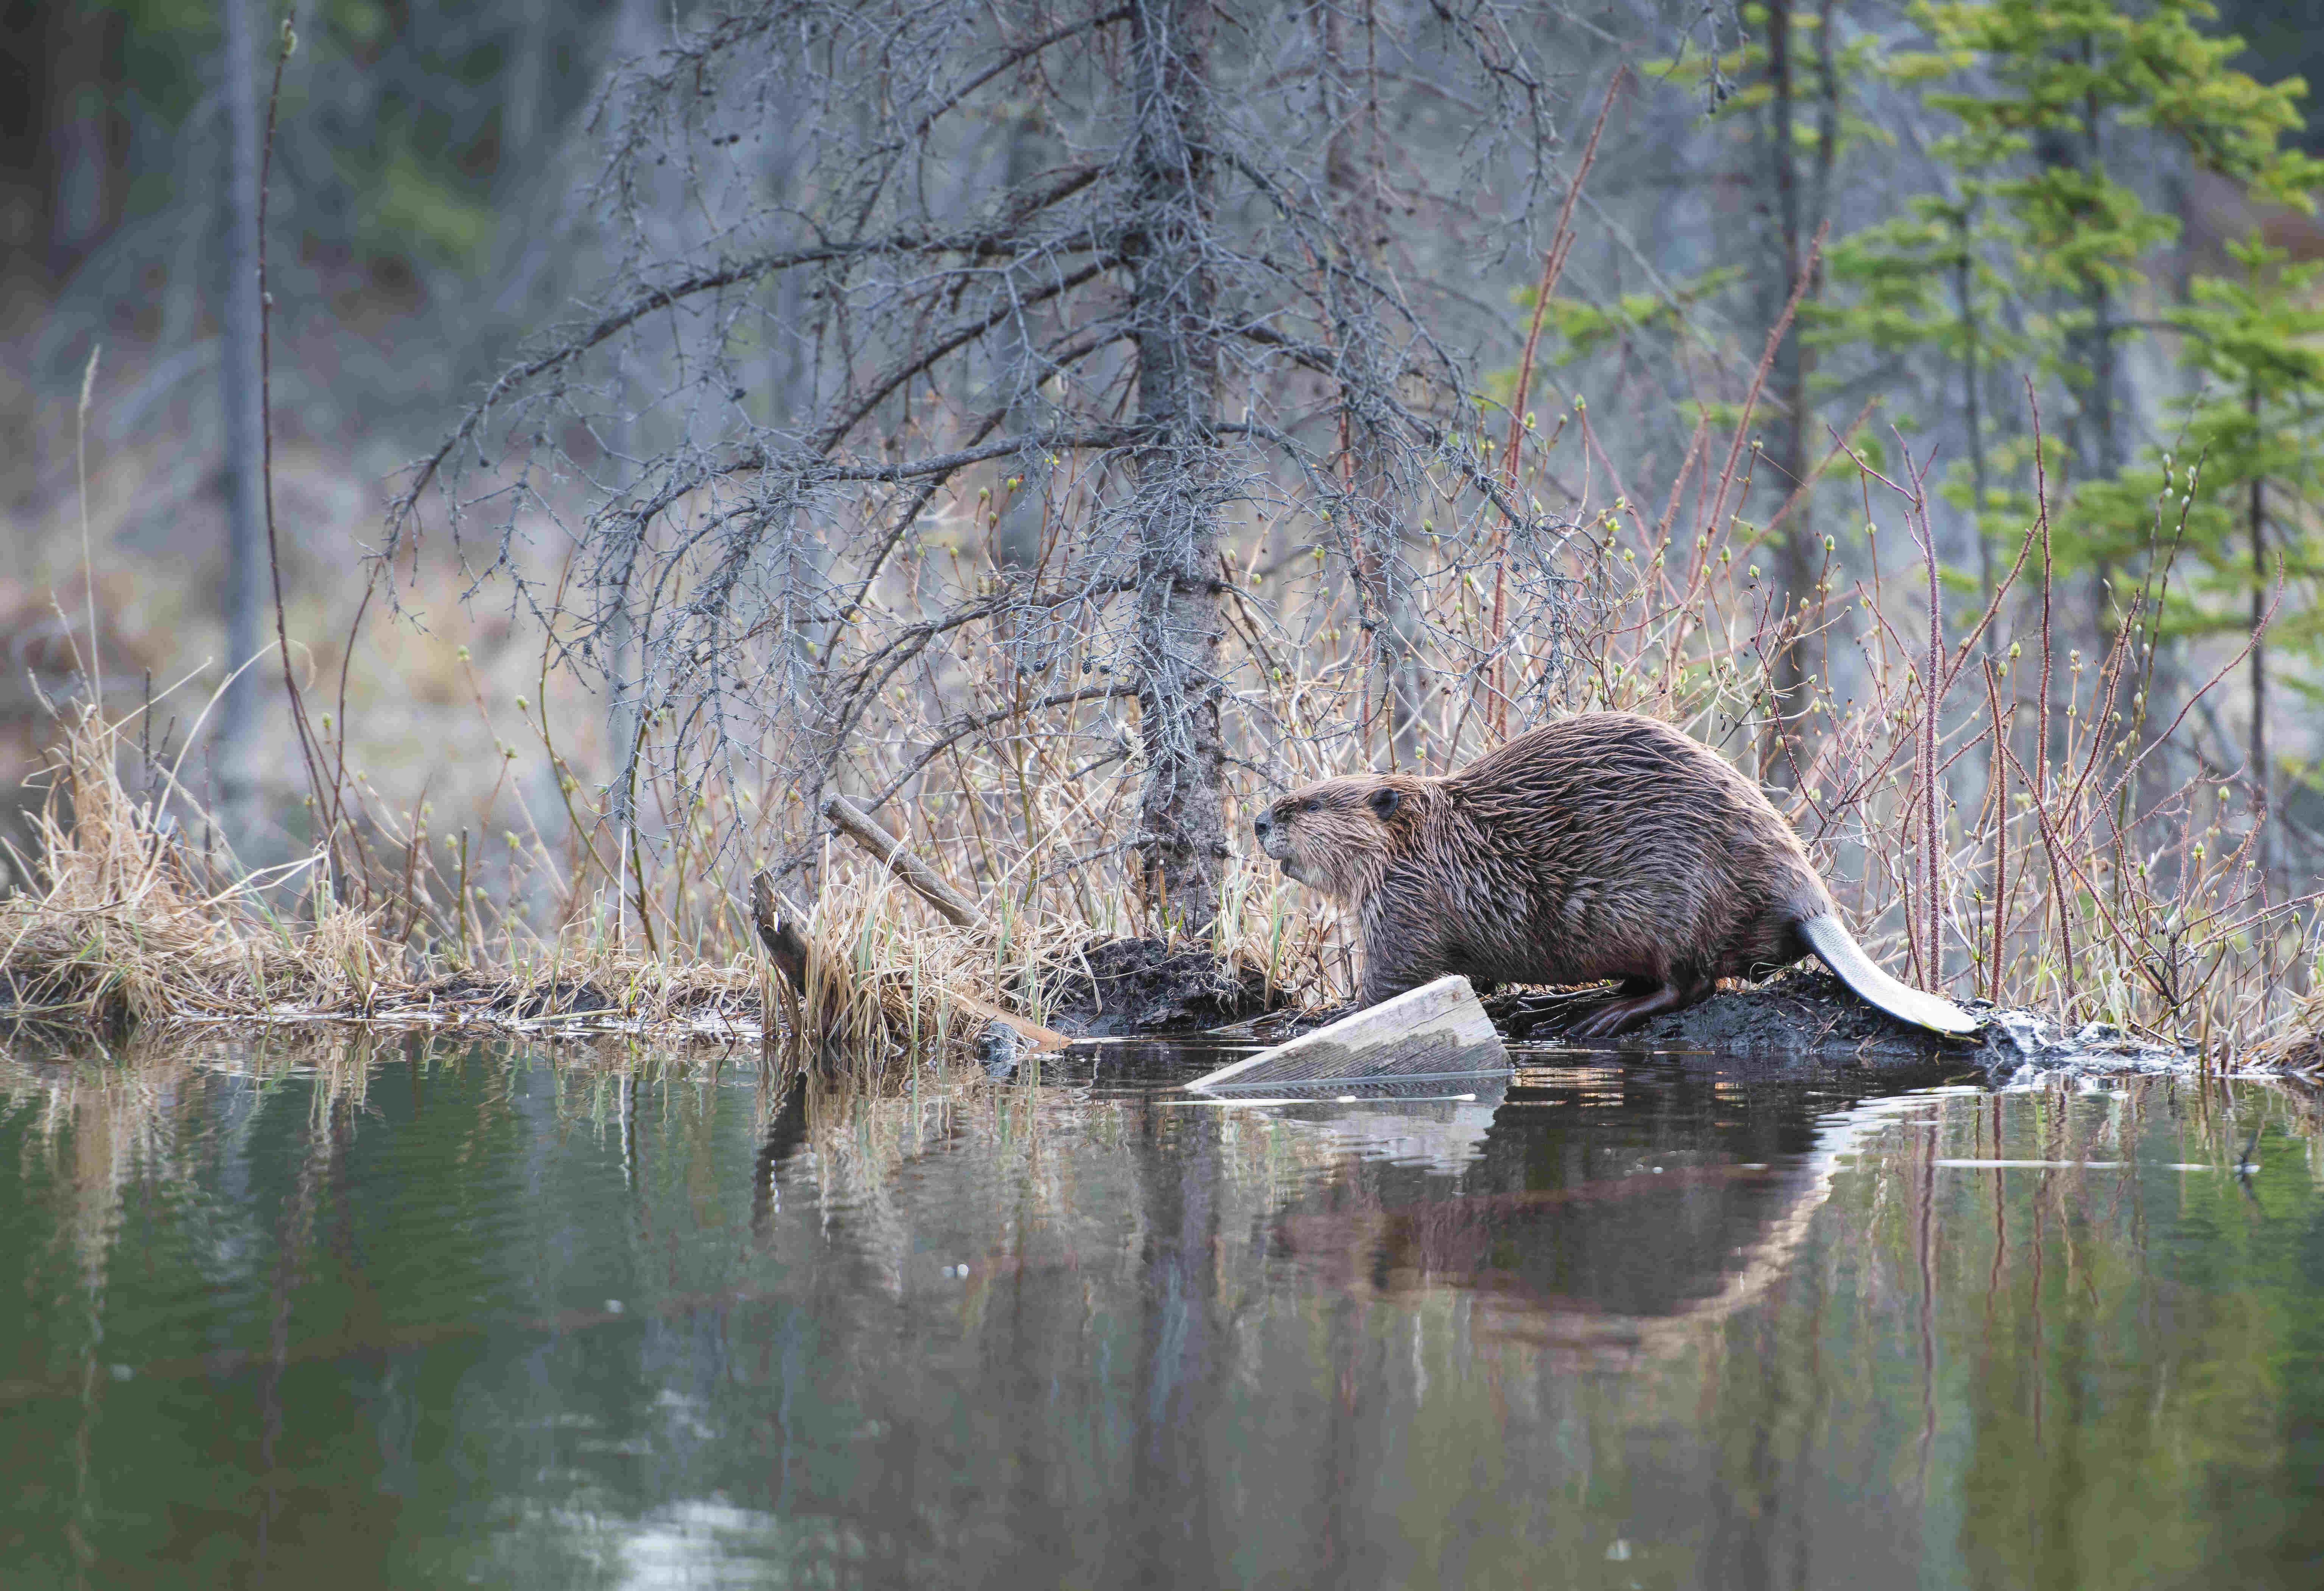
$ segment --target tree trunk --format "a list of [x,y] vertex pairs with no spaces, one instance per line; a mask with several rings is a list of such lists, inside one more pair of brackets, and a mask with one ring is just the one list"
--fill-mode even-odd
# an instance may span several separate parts
[[[2111,290],[2106,280],[2094,272],[2085,277],[2084,303],[2091,319],[2084,352],[2089,378],[2084,408],[2090,452],[2074,461],[2081,478],[2112,482],[2119,477],[2126,464],[2118,420],[2119,384]],[[2110,599],[2115,572],[2111,559],[2101,557],[2094,564],[2090,593],[2095,658],[2103,659],[2110,653],[2117,632]],[[2083,117],[2087,169],[2094,173],[2106,171],[2102,110],[2094,94],[2086,96]],[[2087,37],[2080,47],[2084,64],[2095,68],[2094,46]],[[2096,466],[2088,474],[2081,474],[2086,464]]]
[[[1372,658],[1360,710],[1363,745],[1369,754],[1376,711],[1386,709],[1389,767],[1405,769],[1417,763],[1421,683],[1416,658],[1420,618],[1416,602],[1408,527],[1395,508],[1393,447],[1381,435],[1379,422],[1342,383],[1340,421],[1342,502],[1351,520],[1350,542]],[[1323,10],[1323,77],[1333,101],[1323,173],[1336,224],[1359,270],[1376,271],[1388,234],[1380,199],[1377,152],[1378,130],[1371,99],[1351,92],[1347,16],[1338,5]],[[1371,331],[1368,317],[1354,317],[1365,290],[1352,283],[1342,294],[1351,311],[1334,329],[1343,363],[1365,358]],[[1371,371],[1370,385],[1388,385]],[[1363,81],[1372,83],[1368,64]]]
[[[991,534],[991,556],[997,567],[1008,570],[1032,569],[1040,556],[1049,482],[1045,455],[1011,461],[1020,483],[1009,492]],[[1001,356],[994,372],[994,386],[1010,394],[1010,428],[1021,434],[1036,431],[1054,418],[1038,389],[1039,354],[1031,326],[1021,317],[1001,328]],[[1003,196],[1023,193],[1036,179],[1045,151],[1038,116],[1030,108],[1010,119],[1004,134],[1001,190]]]
[[[2266,648],[2262,630],[2266,618],[2269,569],[2266,547],[2264,481],[2255,477],[2249,486],[2248,530],[2252,563],[2249,748],[2250,775],[2255,793],[2255,823],[2258,829],[2255,855],[2263,899],[2272,899],[2276,863],[2271,770],[2267,738],[2267,697]],[[2256,386],[2249,394],[2249,407],[2256,429],[2262,408]]]
[[543,109],[549,80],[548,65],[553,44],[550,35],[551,19],[547,0],[518,0],[514,24],[496,175],[503,179],[537,160],[536,146],[545,117]]
[[[223,0],[225,87],[228,135],[227,177],[220,216],[223,242],[221,404],[225,423],[225,481],[227,509],[226,667],[230,672],[249,662],[262,648],[267,581],[262,451],[258,208],[261,111],[256,74],[254,0]],[[258,750],[263,667],[256,665],[244,670],[227,690],[221,710],[216,760],[221,820],[230,842],[247,850],[258,826]]]
[[[1807,213],[1824,209],[1836,138],[1831,97],[1836,87],[1827,52],[1821,56],[1817,160],[1811,195],[1803,196],[1797,142],[1795,66],[1790,0],[1774,0],[1767,13],[1767,55],[1771,89],[1769,150],[1779,232],[1779,268],[1770,283],[1770,319],[1780,313],[1808,266],[1808,243],[1819,218]],[[1779,533],[1774,553],[1777,600],[1766,766],[1771,780],[1788,786],[1796,773],[1784,749],[1784,715],[1805,711],[1806,669],[1802,644],[1803,606],[1814,598],[1821,557],[1809,501],[1803,496]],[[1771,460],[1776,471],[1768,496],[1780,506],[1810,474],[1811,358],[1796,316],[1777,348],[1774,377],[1781,408],[1774,421],[1776,433]],[[1823,32],[1830,37],[1829,10],[1823,14]],[[1813,297],[1817,282],[1809,280],[1806,297]]]
[[[2111,481],[2119,475],[2125,464],[2116,416],[2118,382],[2111,294],[2107,280],[2093,266],[2081,271],[2080,298],[2089,322],[2070,345],[2069,354],[2085,374],[2078,391],[2072,467],[2077,480]],[[2093,91],[2084,95],[2078,139],[2061,130],[2046,131],[2034,139],[2034,158],[2044,166],[2067,168],[2083,175],[2106,172],[2105,110]],[[2094,41],[2085,35],[2078,49],[2081,65],[2095,75],[2098,66]],[[2098,629],[2105,630],[2103,592],[2098,597]],[[2088,216],[2093,224],[2102,224],[2103,216]]]
[[1132,513],[1139,554],[1135,672],[1145,759],[1137,850],[1148,908],[1179,929],[1200,932],[1214,921],[1226,855],[1219,654],[1222,639],[1217,518],[1221,463],[1215,435],[1216,334],[1205,249],[1212,230],[1213,179],[1200,136],[1214,16],[1209,0],[1135,0],[1131,11],[1130,88],[1137,120],[1133,154],[1138,189],[1127,244],[1134,276],[1139,417],[1146,433],[1134,455],[1136,487]]
[[100,238],[110,215],[104,77],[112,19],[101,14],[59,4],[51,13],[51,60],[43,74],[51,86],[51,101],[62,109],[49,132],[49,153],[52,163],[49,249],[51,268],[60,277],[70,270]]
[[[1982,529],[1981,516],[1989,484],[1982,434],[1980,327],[1977,314],[1974,277],[1975,262],[1971,213],[1966,201],[1954,218],[1958,253],[1953,263],[1955,298],[1963,336],[1962,365],[1964,417],[1972,497],[1969,528],[1978,557],[1980,612],[1991,600],[1996,579],[1991,546]],[[1996,657],[1999,625],[1988,625],[1981,633],[1981,648],[1987,658]]]

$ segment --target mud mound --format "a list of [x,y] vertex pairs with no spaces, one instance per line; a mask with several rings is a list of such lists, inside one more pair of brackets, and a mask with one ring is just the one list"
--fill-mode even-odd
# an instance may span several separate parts
[[[1698,1006],[1655,1018],[1613,1042],[1620,1050],[1695,1051],[1779,1058],[1856,1058],[1886,1061],[1925,1058],[1942,1053],[1967,1056],[1976,1046],[1953,1044],[1895,1021],[1864,1003],[1821,968],[1798,968],[1749,988],[1723,990]],[[1609,988],[1577,990],[1524,990],[1496,994],[1485,1003],[1497,1025],[1510,1038],[1553,1041],[1613,995]]]
[[1054,964],[1043,982],[1049,1024],[1076,1036],[1106,1036],[1212,1028],[1259,1016],[1286,1003],[1282,990],[1269,990],[1263,970],[1225,961],[1205,948],[1151,938],[1130,938],[1093,943],[1072,960]]
[[1628,1038],[1638,1044],[1656,1048],[1696,1048],[1753,1055],[1831,1055],[1840,1053],[1868,1060],[1918,1059],[1943,1053],[1969,1056],[1978,1045],[1951,1041],[1895,1020],[1864,1002],[1831,973],[1818,967],[1793,969],[1750,988],[1723,992],[1696,1007],[1654,1019]]

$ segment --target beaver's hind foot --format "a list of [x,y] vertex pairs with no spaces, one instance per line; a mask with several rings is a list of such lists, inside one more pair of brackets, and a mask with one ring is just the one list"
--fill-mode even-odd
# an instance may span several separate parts
[[[1709,979],[1668,980],[1653,984],[1646,992],[1618,998],[1589,1014],[1568,1029],[1568,1038],[1596,1039],[1616,1036],[1643,1025],[1653,1016],[1694,1005],[1708,996],[1713,986]],[[1622,986],[1626,990],[1637,988],[1648,980],[1630,979]]]

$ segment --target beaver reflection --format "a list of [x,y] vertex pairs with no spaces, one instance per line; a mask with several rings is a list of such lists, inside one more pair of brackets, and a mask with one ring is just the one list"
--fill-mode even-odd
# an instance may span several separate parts
[[1606,1144],[1585,1126],[1546,1126],[1543,1110],[1521,1100],[1500,1107],[1474,1158],[1455,1180],[1425,1167],[1351,1161],[1332,1182],[1278,1211],[1270,1230],[1272,1250],[1329,1285],[1355,1293],[1397,1297],[1445,1287],[1480,1295],[1489,1332],[1616,1360],[1749,1303],[1783,1273],[1830,1188],[1831,1154],[1785,1157],[1773,1142],[1748,1143],[1684,1150],[1642,1142]]

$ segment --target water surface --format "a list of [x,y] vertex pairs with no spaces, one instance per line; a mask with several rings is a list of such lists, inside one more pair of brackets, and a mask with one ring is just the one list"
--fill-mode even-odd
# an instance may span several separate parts
[[2102,1089],[1982,1092],[1931,1074],[1770,1071],[1701,1056],[1638,1062],[1535,1053],[1507,1099],[1220,1108],[1171,1088],[1219,1057],[1113,1046],[1031,1080],[867,1101],[776,1101],[750,1064],[632,1064],[417,1043],[372,1057],[202,1053],[139,1069],[0,1062],[0,1586],[2313,1586],[2324,1583],[2324,1167],[2314,1110],[2273,1084],[2154,1078]]

